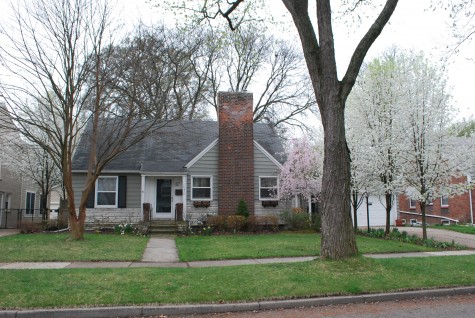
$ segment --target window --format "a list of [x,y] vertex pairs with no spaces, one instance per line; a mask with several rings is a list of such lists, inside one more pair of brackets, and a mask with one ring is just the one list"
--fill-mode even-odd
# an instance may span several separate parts
[[96,182],[96,207],[117,207],[118,182],[118,177],[114,176],[112,177],[99,177]]
[[417,201],[414,199],[409,199],[409,208],[412,209],[416,209],[416,205]]
[[262,200],[278,200],[278,181],[277,177],[260,177],[259,182],[259,199]]
[[34,214],[35,202],[35,193],[33,192],[26,192],[26,214]]
[[441,198],[441,207],[448,207],[449,203],[449,199],[448,196],[443,195]]
[[212,177],[208,176],[192,176],[191,183],[192,181],[192,188],[191,199],[194,200],[212,200]]

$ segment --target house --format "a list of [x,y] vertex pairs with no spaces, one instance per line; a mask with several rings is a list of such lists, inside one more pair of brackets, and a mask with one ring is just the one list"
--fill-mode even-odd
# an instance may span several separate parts
[[[435,198],[432,203],[426,206],[426,222],[431,225],[436,224],[467,223],[473,223],[474,219],[474,210],[475,188],[470,189],[461,194],[452,196],[443,196],[439,198]],[[403,194],[399,195],[399,219],[404,219],[408,225],[409,224],[422,221],[421,209],[418,201],[411,199]],[[452,183],[457,184],[470,183],[470,176],[461,176],[452,180]]]
[[[262,123],[253,123],[253,102],[251,93],[220,92],[218,96],[219,108],[217,121],[182,121],[170,122],[156,133],[151,135],[121,154],[104,168],[95,185],[95,189],[89,199],[86,223],[103,223],[115,224],[123,222],[133,223],[152,220],[189,220],[191,225],[197,225],[211,215],[230,215],[235,214],[240,200],[244,200],[251,215],[278,215],[283,211],[291,209],[290,202],[279,200],[278,187],[280,170],[284,161],[282,144],[273,127]],[[78,205],[85,180],[88,162],[88,138],[81,138],[73,160],[73,183],[76,205]]]
[[21,218],[31,218],[40,217],[39,210],[39,197],[37,187],[14,169],[15,164],[12,164],[12,155],[14,155],[12,148],[12,142],[18,140],[18,134],[8,126],[13,124],[6,107],[4,103],[0,103],[0,228],[18,228]]

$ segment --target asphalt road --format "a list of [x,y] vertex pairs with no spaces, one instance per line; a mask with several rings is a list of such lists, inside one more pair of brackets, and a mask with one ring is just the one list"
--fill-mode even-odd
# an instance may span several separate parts
[[397,301],[370,303],[366,303],[343,305],[293,309],[265,311],[259,312],[225,313],[201,315],[175,316],[160,316],[160,318],[257,318],[312,318],[323,317],[342,318],[346,317],[367,318],[407,318],[424,318],[428,317],[435,318],[458,318],[475,317],[475,295],[464,295],[462,296],[454,296]]

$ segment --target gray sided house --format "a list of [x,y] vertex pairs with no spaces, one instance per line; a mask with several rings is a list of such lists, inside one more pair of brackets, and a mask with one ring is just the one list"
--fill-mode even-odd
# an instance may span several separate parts
[[20,220],[30,220],[39,218],[41,221],[40,208],[40,197],[38,187],[30,180],[15,169],[14,160],[13,156],[15,151],[12,147],[12,142],[18,142],[19,138],[18,134],[13,128],[13,122],[4,103],[0,103],[0,228],[18,228]]
[[[245,200],[251,215],[278,215],[283,211],[290,209],[290,202],[279,200],[278,192],[279,174],[284,161],[283,156],[284,149],[280,140],[272,126],[260,123],[253,123],[253,109],[252,94],[221,92],[218,97],[219,101],[218,121],[183,121],[171,122],[156,132],[121,154],[105,168],[96,183],[94,191],[90,197],[87,212],[87,223],[114,223],[129,222],[133,223],[152,220],[189,220],[192,225],[197,225],[209,215],[231,215],[236,213],[239,200]],[[76,204],[78,204],[85,180],[88,154],[87,138],[82,138],[74,157],[73,166],[73,178]]]

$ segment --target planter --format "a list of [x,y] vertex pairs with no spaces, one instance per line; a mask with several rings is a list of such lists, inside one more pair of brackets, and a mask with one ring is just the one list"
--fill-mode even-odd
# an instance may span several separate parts
[[269,200],[265,201],[262,201],[262,206],[265,207],[276,207],[278,205],[278,201],[276,200]]
[[196,207],[209,207],[210,205],[210,201],[193,201],[193,206]]

